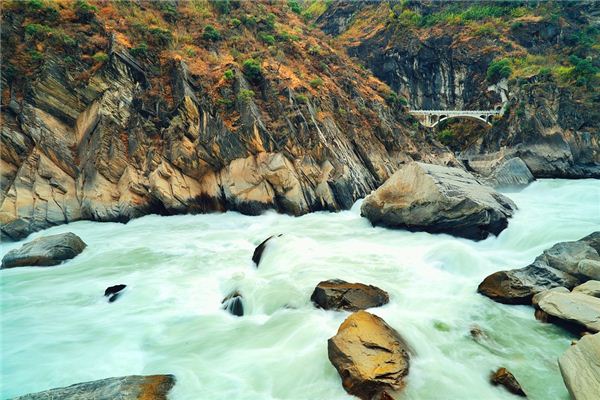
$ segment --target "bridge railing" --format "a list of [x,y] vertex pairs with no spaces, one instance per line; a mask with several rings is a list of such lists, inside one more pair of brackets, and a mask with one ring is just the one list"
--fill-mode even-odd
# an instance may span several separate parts
[[430,115],[486,115],[484,114],[491,115],[501,114],[501,110],[409,110],[409,112],[413,114]]

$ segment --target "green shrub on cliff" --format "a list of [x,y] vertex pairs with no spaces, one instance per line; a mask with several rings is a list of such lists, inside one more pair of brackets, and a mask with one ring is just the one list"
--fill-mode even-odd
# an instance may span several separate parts
[[238,101],[244,104],[248,103],[249,102],[253,99],[255,95],[254,91],[246,89],[241,89],[237,97]]
[[506,59],[496,60],[491,62],[487,69],[486,78],[489,82],[495,83],[499,81],[504,78],[509,78],[512,72],[512,69],[510,64],[510,60]]
[[255,82],[259,81],[262,77],[262,69],[259,61],[251,58],[244,61],[243,64],[243,71],[245,76],[251,81]]
[[203,39],[209,41],[218,41],[221,39],[221,35],[219,31],[211,25],[206,25],[204,28],[202,36]]

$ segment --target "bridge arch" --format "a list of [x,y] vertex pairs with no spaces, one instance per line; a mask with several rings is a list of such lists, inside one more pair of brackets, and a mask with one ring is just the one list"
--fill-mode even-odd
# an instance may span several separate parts
[[496,109],[494,110],[409,110],[410,114],[420,117],[419,119],[422,125],[432,128],[436,126],[442,121],[452,118],[462,118],[474,120],[490,125],[490,116],[501,114],[501,110]]

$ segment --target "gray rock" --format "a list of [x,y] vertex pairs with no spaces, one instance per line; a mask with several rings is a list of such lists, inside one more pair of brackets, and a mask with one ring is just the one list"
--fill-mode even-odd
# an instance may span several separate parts
[[600,334],[594,335],[586,335],[574,345],[565,351],[558,361],[559,367],[565,384],[573,400],[597,400],[600,393]]
[[321,308],[328,310],[332,309],[337,310],[356,311],[383,305],[389,303],[389,296],[387,292],[377,287],[360,283],[349,283],[342,280],[327,280],[319,283],[315,288],[311,296],[311,301]]
[[576,292],[564,293],[553,291],[548,291],[540,294],[537,300],[537,306],[547,314],[566,322],[579,325],[590,331],[595,333],[600,331],[600,299],[584,294]]
[[51,266],[59,264],[66,260],[73,258],[83,251],[86,245],[78,236],[69,232],[61,234],[42,237],[36,239],[23,245],[21,248],[12,250],[6,254],[2,260],[1,268],[11,268],[25,266]]
[[32,394],[17,397],[12,400],[53,400],[57,399],[66,400],[166,400],[168,393],[175,383],[175,377],[172,375],[163,375],[116,377],[76,384],[66,387],[53,389]]
[[526,186],[535,180],[535,179],[528,167],[519,157],[514,157],[500,163],[500,165],[495,168],[491,174],[485,181],[492,186],[496,188],[520,188]]
[[574,288],[573,291],[574,292],[585,294],[595,297],[600,298],[600,281],[594,280],[590,280]]
[[461,169],[414,162],[404,166],[395,173],[379,188],[365,199],[361,208],[361,214],[376,225],[435,233],[447,233],[476,240],[484,239],[490,234],[498,235],[508,224],[508,220],[516,208],[513,202],[490,187],[483,185],[471,174]]
[[596,232],[577,241],[558,243],[546,250],[531,264],[523,268],[496,272],[486,277],[479,285],[478,291],[496,301],[508,304],[530,304],[532,297],[536,294],[555,287],[564,287],[570,290],[588,280],[596,278],[600,272],[599,254],[595,247],[600,248],[600,233]]

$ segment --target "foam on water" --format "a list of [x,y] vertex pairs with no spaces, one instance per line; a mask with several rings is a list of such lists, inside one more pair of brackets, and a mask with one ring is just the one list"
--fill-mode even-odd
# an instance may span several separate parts
[[[31,238],[68,231],[78,234],[89,246],[80,256],[56,268],[17,268],[0,272],[1,339],[0,392],[3,398],[113,376],[137,374],[172,373],[179,380],[172,393],[171,399],[348,399],[336,371],[327,359],[327,342],[348,314],[314,309],[309,299],[314,286],[321,280],[335,278],[377,285],[390,293],[390,304],[373,310],[405,337],[414,351],[404,399],[510,399],[513,395],[488,383],[489,372],[503,365],[516,375],[531,399],[568,399],[555,359],[568,347],[572,336],[555,326],[536,322],[532,307],[499,305],[476,293],[477,284],[492,271],[528,265],[541,251],[559,241],[578,239],[600,228],[600,184],[593,180],[540,180],[520,192],[508,194],[520,208],[500,237],[477,242],[440,235],[373,228],[360,215],[358,203],[349,211],[337,213],[315,213],[298,218],[270,213],[253,218],[235,213],[173,217],[147,216],[126,224],[79,222],[36,233]],[[246,315],[239,319],[221,310],[221,299],[235,288],[243,294]],[[284,236],[270,243],[257,270],[250,260],[255,246],[270,235],[284,232]],[[105,287],[121,283],[129,285],[121,297],[110,305],[103,296]],[[476,323],[488,333],[490,338],[478,344],[469,337],[469,328]],[[3,243],[0,247],[1,256],[23,243]]]

